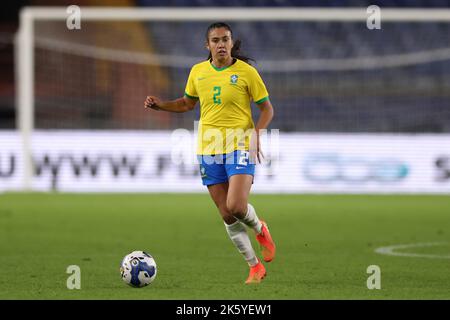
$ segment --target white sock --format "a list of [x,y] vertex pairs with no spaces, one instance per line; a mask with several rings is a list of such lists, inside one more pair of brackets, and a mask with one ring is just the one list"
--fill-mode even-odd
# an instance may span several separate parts
[[254,266],[259,262],[252,247],[250,239],[247,233],[244,225],[239,221],[239,220],[230,225],[225,224],[226,230],[231,240],[238,250],[244,257],[244,258],[250,266]]
[[243,219],[239,219],[239,221],[240,221],[257,232],[258,234],[261,233],[262,224],[256,214],[256,212],[253,206],[249,203],[248,204],[248,208],[247,213]]

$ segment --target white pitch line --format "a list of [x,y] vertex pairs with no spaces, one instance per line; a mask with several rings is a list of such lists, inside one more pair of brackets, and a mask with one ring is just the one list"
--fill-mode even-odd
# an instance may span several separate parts
[[382,247],[375,249],[375,252],[381,254],[394,256],[411,257],[425,258],[440,259],[450,259],[450,255],[439,255],[431,254],[409,253],[395,252],[395,250],[405,249],[409,248],[428,247],[442,245],[447,245],[450,243],[444,242],[435,242],[431,243],[427,243],[405,244]]

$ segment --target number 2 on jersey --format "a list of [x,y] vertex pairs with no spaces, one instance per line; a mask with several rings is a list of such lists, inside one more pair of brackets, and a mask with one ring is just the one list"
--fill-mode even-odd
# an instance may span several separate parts
[[214,93],[213,98],[214,103],[217,104],[221,104],[221,100],[219,96],[220,96],[221,92],[221,87],[219,86],[215,86],[213,89]]

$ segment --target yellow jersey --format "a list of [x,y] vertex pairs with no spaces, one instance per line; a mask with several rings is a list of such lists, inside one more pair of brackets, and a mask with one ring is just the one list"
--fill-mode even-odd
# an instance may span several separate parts
[[[197,154],[206,155],[230,153],[236,150],[248,150],[249,146],[248,132],[254,128],[250,104],[252,100],[257,104],[268,100],[268,93],[264,83],[256,69],[242,60],[236,59],[232,65],[222,68],[217,68],[208,60],[194,65],[190,72],[185,91],[186,96],[193,99],[199,99],[200,105],[200,121],[199,119]],[[246,133],[247,137],[243,137],[242,133]]]

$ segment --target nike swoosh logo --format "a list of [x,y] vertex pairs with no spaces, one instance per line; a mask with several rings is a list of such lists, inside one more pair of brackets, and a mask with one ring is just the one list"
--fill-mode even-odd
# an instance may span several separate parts
[[205,77],[201,77],[196,80],[203,80],[207,78]]
[[236,169],[245,169],[245,167],[236,167]]

